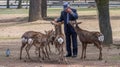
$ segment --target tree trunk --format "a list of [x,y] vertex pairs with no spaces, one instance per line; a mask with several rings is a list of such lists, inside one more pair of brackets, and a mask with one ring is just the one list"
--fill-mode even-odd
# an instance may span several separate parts
[[30,4],[29,15],[29,22],[35,21],[41,19],[45,18],[46,16],[47,18],[47,0],[30,0]]
[[71,1],[74,3],[74,0]]
[[18,1],[16,0],[15,0],[14,4],[15,3]]
[[41,12],[41,5],[43,0],[30,0],[30,4],[29,13],[29,20],[28,21],[30,22],[35,21],[41,19],[42,19]]
[[18,9],[22,8],[22,0],[19,0],[18,3],[18,8],[17,6]]
[[7,8],[10,8],[9,2],[11,1],[9,0],[7,0]]
[[26,0],[26,9],[28,9],[29,4],[29,0]]
[[42,0],[42,6],[41,4],[42,11],[41,15],[42,13],[42,18],[48,17],[47,16],[47,0]]
[[110,21],[109,10],[109,0],[95,0],[97,5],[98,13],[99,19],[99,23],[100,31],[103,33],[104,37],[104,44],[108,44],[106,45],[111,44],[113,43],[112,32]]
[[60,4],[63,4],[63,0],[59,0]]

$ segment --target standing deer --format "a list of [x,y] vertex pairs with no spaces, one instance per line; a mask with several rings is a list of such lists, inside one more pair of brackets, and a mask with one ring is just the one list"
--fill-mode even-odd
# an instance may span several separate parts
[[53,24],[55,28],[55,35],[54,42],[55,48],[58,50],[59,54],[58,52],[59,58],[60,59],[57,61],[62,62],[60,61],[64,62],[62,61],[67,62],[65,56],[64,58],[64,53],[63,48],[65,44],[65,40],[64,35],[62,32],[61,25],[62,23],[55,24],[52,22],[51,21],[52,26]]
[[79,40],[81,41],[82,45],[82,52],[81,59],[85,59],[86,57],[86,52],[87,44],[92,44],[92,43],[98,48],[100,52],[99,53],[99,60],[102,60],[102,44],[104,40],[104,37],[102,33],[93,31],[92,32],[90,31],[84,30],[79,27],[78,24],[81,24],[83,22],[77,23],[76,21],[74,22],[70,22],[71,26],[73,26],[73,27],[77,33],[78,37],[79,35]]
[[[24,47],[25,47],[27,54],[28,57],[30,59],[29,51],[33,44],[36,47],[36,50],[38,50],[39,51],[39,57],[40,57],[40,47],[42,49],[42,52],[44,54],[45,57],[47,53],[48,58],[49,58],[48,54],[46,50],[46,54],[45,51],[43,51],[44,47],[47,46],[48,43],[47,43],[47,41],[50,36],[50,35],[53,30],[47,31],[46,34],[40,33],[40,32],[35,32],[35,31],[28,31],[24,33],[21,38],[22,38],[22,46],[21,46],[21,50],[20,50],[20,59],[22,59],[22,51]],[[47,44],[44,44],[44,43],[47,43]],[[26,47],[25,46],[26,46]],[[50,48],[49,49],[50,49]]]
[[49,56],[47,46],[49,47],[49,51],[50,49],[49,45],[50,47],[49,42],[48,40],[53,31],[54,30],[50,30],[48,31],[44,31],[47,33],[43,35],[39,34],[35,35],[34,38],[34,43],[36,47],[39,52],[39,57],[41,57],[40,52],[41,49],[43,54],[43,59],[47,58],[50,59]]
[[24,33],[21,38],[22,40],[22,45],[20,51],[20,59],[22,59],[22,52],[24,47],[25,47],[28,57],[30,60],[29,51],[30,49],[33,44],[33,38],[36,34],[41,33],[39,34],[44,35],[42,33],[34,31],[28,31]]

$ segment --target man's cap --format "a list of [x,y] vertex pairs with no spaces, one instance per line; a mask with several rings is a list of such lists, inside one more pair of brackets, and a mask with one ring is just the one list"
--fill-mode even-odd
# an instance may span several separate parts
[[69,6],[70,8],[70,6],[69,2],[64,2],[63,5],[64,10],[66,10]]

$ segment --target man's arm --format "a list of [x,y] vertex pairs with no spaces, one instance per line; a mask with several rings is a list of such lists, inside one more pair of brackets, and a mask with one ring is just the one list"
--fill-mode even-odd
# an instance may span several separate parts
[[78,15],[76,10],[73,10],[71,13],[74,18],[77,19],[78,19]]
[[74,19],[78,19],[78,15],[76,9],[74,9],[68,8],[67,11],[69,13],[73,16]]
[[54,21],[58,22],[62,22],[63,20],[63,12],[62,10],[60,17]]
[[[55,21],[51,22],[54,26],[55,25],[63,24],[63,19],[64,21],[63,16],[63,12],[62,10],[60,17],[58,19],[54,19],[54,20]],[[59,22],[61,23],[56,23]]]

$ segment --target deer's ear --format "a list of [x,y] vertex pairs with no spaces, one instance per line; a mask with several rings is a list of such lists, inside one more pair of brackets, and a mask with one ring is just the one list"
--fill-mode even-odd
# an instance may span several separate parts
[[81,24],[83,22],[77,22],[77,24]]
[[52,22],[54,21],[49,22],[53,25],[56,25]]
[[44,32],[47,33],[46,29]]

